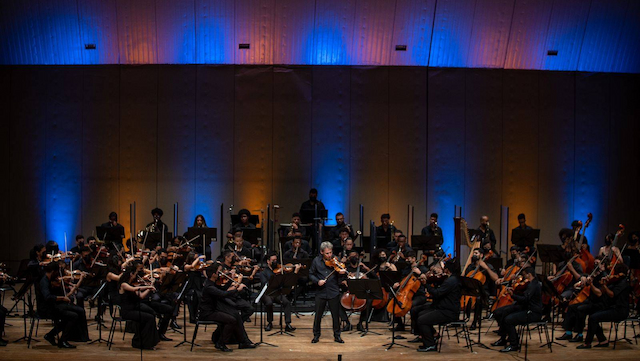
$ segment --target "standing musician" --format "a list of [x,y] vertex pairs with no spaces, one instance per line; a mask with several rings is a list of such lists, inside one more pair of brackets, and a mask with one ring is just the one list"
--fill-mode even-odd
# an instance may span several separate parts
[[222,265],[217,262],[206,268],[207,279],[204,284],[203,288],[202,297],[199,307],[199,319],[201,320],[221,322],[221,324],[212,336],[212,340],[216,348],[224,352],[229,352],[233,351],[225,345],[230,342],[232,336],[239,344],[239,349],[244,349],[255,348],[256,346],[247,336],[244,326],[244,319],[236,306],[237,294],[245,289],[246,285],[237,282],[231,281],[224,274]]
[[[436,351],[436,341],[434,337],[435,332],[434,325],[456,321],[460,312],[461,287],[458,275],[459,267],[457,267],[454,260],[450,260],[444,264],[443,274],[449,277],[438,287],[433,287],[427,284],[426,289],[429,294],[433,299],[433,302],[427,310],[420,312],[415,321],[415,325],[416,333],[421,336],[423,344],[417,351],[424,352]],[[426,285],[426,277],[421,277],[423,281]]]
[[346,269],[342,268],[338,265],[331,267],[327,265],[335,262],[332,249],[333,245],[329,242],[323,242],[320,246],[320,254],[312,262],[309,275],[311,281],[319,287],[316,293],[315,304],[315,315],[313,327],[313,332],[314,336],[311,342],[317,343],[321,335],[321,323],[323,314],[327,304],[328,303],[332,318],[333,326],[334,341],[340,343],[345,343],[340,336],[340,297],[339,280],[340,276],[347,273]]
[[583,344],[576,347],[579,349],[586,349],[591,348],[593,339],[597,336],[599,342],[593,347],[608,347],[608,342],[603,332],[601,325],[604,322],[620,322],[629,316],[629,303],[630,287],[627,280],[629,268],[623,263],[619,263],[615,266],[613,274],[608,275],[601,280],[600,285],[592,282],[591,291],[598,295],[605,295],[609,300],[607,309],[593,313],[589,317],[587,334]]
[[[492,286],[498,278],[498,276],[494,271],[493,266],[484,262],[485,254],[480,248],[475,248],[469,266],[464,270],[463,274],[467,277],[472,277],[477,278],[478,272],[483,274],[485,280],[484,285],[484,292],[489,295]],[[469,329],[471,330],[475,330],[482,313],[482,302],[479,300],[475,300],[474,313],[474,319]],[[471,303],[467,305],[465,305],[466,309],[465,311],[468,316],[471,310]],[[486,282],[489,278],[492,282]]]
[[[3,339],[2,336],[4,335],[4,331],[6,316],[8,312],[8,311],[5,307],[0,304],[0,346],[5,347],[8,343],[8,341]],[[1,277],[0,278],[0,285],[1,287],[4,283],[6,277],[4,273],[3,271]],[[0,269],[0,272],[4,270]]]
[[519,347],[518,335],[516,330],[516,326],[538,321],[541,321],[543,310],[541,285],[535,275],[535,270],[531,267],[527,267],[522,270],[521,274],[524,278],[526,285],[523,294],[515,294],[512,289],[507,290],[515,301],[515,304],[506,306],[499,308],[494,312],[494,316],[499,326],[499,331],[500,339],[493,343],[492,346],[507,346],[499,352],[507,352],[518,351]]
[[[280,303],[283,310],[285,321],[285,331],[291,332],[297,329],[291,325],[291,303],[284,294],[275,298],[265,293],[261,299],[261,302],[265,305],[267,314],[267,324],[265,327],[265,331],[271,331],[273,327],[273,318],[274,310],[273,303],[275,302]],[[262,287],[266,286],[274,275],[274,270],[277,270],[278,266],[278,258],[275,252],[269,252],[266,257],[266,262],[267,266],[260,274],[260,278]],[[297,274],[301,266],[299,263],[294,266],[293,272]]]
[[195,217],[194,222],[192,227],[195,228],[209,228],[206,223],[206,221],[203,215],[200,214]]
[[391,242],[393,234],[396,229],[394,225],[390,223],[390,214],[386,213],[381,215],[381,225],[376,227],[376,237],[386,237],[386,242],[382,244],[385,244]]
[[423,236],[436,236],[443,237],[443,232],[441,228],[439,227],[437,222],[438,218],[438,214],[433,212],[430,216],[428,225],[422,229],[421,234]]
[[480,221],[481,223],[478,229],[481,233],[481,245],[483,246],[487,243],[491,244],[490,248],[495,254],[495,246],[497,241],[493,230],[489,228],[489,217],[485,215],[482,216]]
[[303,211],[309,211],[313,210],[315,211],[317,205],[318,212],[319,211],[327,210],[326,209],[323,203],[319,200],[318,199],[318,193],[317,189],[313,188],[309,190],[309,200],[306,201],[302,203],[300,209],[300,213],[303,213]]
[[[237,291],[231,298],[235,305],[235,308],[241,312],[242,320],[247,321],[255,311],[254,308],[248,300],[249,293],[246,287]],[[236,271],[237,266],[240,261],[234,252],[228,250],[223,252],[222,257],[223,261],[222,266],[222,272],[232,278],[238,277],[241,284],[244,279],[243,275]],[[222,290],[226,290],[231,284],[227,283],[222,286]],[[255,274],[255,267],[251,276],[252,278]]]
[[161,219],[163,215],[162,209],[158,208],[154,208],[151,212],[153,219],[153,221],[146,225],[145,230],[151,233],[161,233],[165,232],[169,229],[166,225]]
[[517,218],[519,225],[513,229],[531,230],[533,228],[526,224],[526,218],[524,213],[522,213],[518,215]]
[[[36,287],[36,293],[39,316],[47,318],[60,318],[61,324],[55,323],[53,329],[43,337],[54,346],[61,348],[77,348],[67,341],[89,342],[86,315],[85,310],[75,305],[71,304],[71,300],[67,295],[64,282],[60,275],[60,270],[57,262],[51,262],[44,267],[44,275],[40,280],[39,287]],[[63,332],[57,344],[55,340],[55,336],[61,331]],[[73,293],[70,289],[69,296]]]
[[109,221],[102,224],[101,227],[108,228],[125,228],[120,224],[118,222],[118,217],[117,213],[112,211],[109,215]]

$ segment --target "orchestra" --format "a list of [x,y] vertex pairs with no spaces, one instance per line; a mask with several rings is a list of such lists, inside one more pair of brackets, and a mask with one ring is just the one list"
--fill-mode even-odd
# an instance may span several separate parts
[[[230,230],[230,239],[216,259],[208,259],[201,246],[189,243],[186,237],[176,236],[163,248],[161,244],[149,244],[145,232],[166,232],[162,209],[156,208],[151,212],[154,218],[132,241],[113,242],[78,235],[70,252],[61,252],[57,243],[50,241],[31,250],[27,274],[36,295],[38,315],[55,320],[53,329],[44,335],[44,339],[56,347],[74,349],[76,344],[89,341],[86,307],[94,308],[94,300],[99,300],[95,320],[101,323],[106,314],[135,324],[131,347],[153,351],[162,342],[171,341],[166,332],[181,329],[177,322],[182,304],[188,309],[182,316],[192,321],[215,321],[218,325],[210,337],[216,350],[231,353],[230,345],[237,344],[240,350],[258,347],[249,338],[244,325],[264,313],[255,313],[254,304],[264,305],[265,331],[273,331],[275,304],[281,311],[281,330],[292,335],[296,300],[303,296],[313,299],[312,344],[320,342],[322,319],[327,308],[330,314],[334,342],[343,344],[342,332],[351,331],[351,318],[357,332],[366,335],[370,322],[391,322],[395,332],[409,332],[418,352],[438,351],[438,327],[461,319],[470,321],[470,332],[478,328],[483,317],[496,320],[499,338],[490,345],[502,353],[521,349],[518,326],[542,320],[560,323],[564,332],[554,340],[573,343],[580,349],[609,346],[602,323],[622,321],[637,309],[639,297],[640,253],[638,249],[638,232],[631,232],[626,238],[623,224],[615,233],[606,234],[596,256],[589,253],[585,233],[593,215],[584,222],[574,221],[571,228],[561,229],[553,251],[559,261],[538,263],[539,254],[535,244],[510,246],[502,263],[488,217],[484,215],[477,230],[465,231],[470,246],[466,264],[462,265],[460,255],[453,257],[438,246],[434,251],[411,245],[408,236],[392,225],[389,214],[383,214],[375,235],[389,238],[389,242],[375,245],[373,254],[358,245],[355,239],[362,233],[345,222],[343,213],[336,213],[336,226],[328,231],[314,253],[313,238],[305,240],[306,226],[301,224],[300,213],[294,213],[276,249],[268,249],[262,244],[255,245],[244,240],[243,229],[252,229],[247,209],[239,211],[240,223]],[[358,282],[353,280],[370,280],[380,285],[383,297],[359,298],[349,286]],[[432,212],[421,236],[442,237],[437,214]],[[259,293],[284,276],[295,277],[295,285],[273,292]],[[470,280],[480,285],[480,298],[463,292]],[[305,209],[322,205],[315,191],[304,205]],[[103,227],[119,227],[116,213],[112,212]],[[193,223],[193,228],[207,228],[204,216],[198,214]],[[532,230],[521,213],[517,230]],[[0,331],[4,329],[7,308],[0,307]],[[388,284],[384,273],[398,274],[398,281]],[[12,279],[0,268],[0,282],[8,282]],[[125,242],[134,246],[129,253],[123,251]],[[8,344],[0,332],[0,347]],[[556,322],[551,313],[560,315]]]

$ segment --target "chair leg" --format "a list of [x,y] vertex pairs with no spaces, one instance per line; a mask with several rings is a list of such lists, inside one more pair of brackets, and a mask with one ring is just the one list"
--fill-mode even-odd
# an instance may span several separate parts
[[471,353],[473,353],[472,343],[470,333],[468,328],[466,324],[463,325],[463,330],[465,333],[468,345]]
[[114,319],[112,319],[112,321],[107,340],[108,348],[110,350],[113,343],[113,337],[115,332],[115,328],[116,320]]
[[39,336],[38,335],[39,325],[39,317],[37,320],[35,331],[35,337]]
[[35,319],[33,318],[32,317],[31,322],[29,336],[27,340],[27,345],[29,349],[30,347],[35,323]]
[[438,333],[440,336],[436,343],[437,344],[437,348],[439,354],[441,351],[443,336],[442,338],[443,330],[443,325],[439,325],[438,329]]
[[549,328],[547,324],[545,324],[544,328],[545,336],[548,347],[550,351],[551,353],[552,351],[552,341],[551,343]]
[[[618,325],[620,324],[612,322],[611,327],[614,328],[615,326],[615,333],[613,341],[613,347],[614,351],[616,349],[616,345],[618,337]],[[610,328],[610,332],[611,334],[611,330]]]
[[194,327],[192,339],[190,350],[192,352],[194,345],[196,337],[198,330],[199,325],[197,321]]

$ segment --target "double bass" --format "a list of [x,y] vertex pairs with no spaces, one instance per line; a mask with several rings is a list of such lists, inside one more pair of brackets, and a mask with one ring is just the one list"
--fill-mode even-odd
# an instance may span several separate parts
[[588,218],[585,223],[584,228],[582,234],[580,238],[579,246],[580,258],[584,264],[584,269],[585,273],[590,273],[594,269],[595,265],[595,259],[591,253],[585,248],[583,248],[584,238],[585,232],[591,222],[593,217],[592,213],[588,213]]

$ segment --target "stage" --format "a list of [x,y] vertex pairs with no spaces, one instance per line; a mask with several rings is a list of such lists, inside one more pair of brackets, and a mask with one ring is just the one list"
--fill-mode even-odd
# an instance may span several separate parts
[[[224,353],[216,350],[210,340],[214,326],[209,326],[205,333],[203,325],[199,330],[196,342],[201,346],[195,346],[192,353],[189,349],[190,345],[173,347],[181,342],[183,336],[170,330],[167,334],[173,341],[161,342],[154,351],[143,351],[143,359],[151,360],[182,359],[232,359],[291,360],[313,357],[314,360],[338,360],[341,354],[343,360],[382,359],[396,359],[401,358],[405,361],[432,358],[451,360],[469,359],[482,360],[489,358],[496,360],[505,360],[524,359],[524,350],[520,353],[500,354],[494,346],[490,351],[475,346],[472,354],[465,348],[463,338],[458,345],[452,330],[449,340],[445,332],[442,352],[417,353],[417,344],[407,343],[413,337],[407,332],[397,333],[407,338],[396,342],[410,347],[395,346],[387,352],[382,345],[390,341],[391,331],[388,331],[384,323],[372,323],[370,329],[382,335],[369,334],[363,337],[356,331],[342,333],[345,344],[334,343],[332,335],[330,314],[324,316],[322,328],[323,333],[319,343],[311,345],[313,316],[309,313],[304,313],[297,319],[294,315],[293,324],[297,329],[294,333],[295,337],[284,335],[266,336],[276,331],[277,313],[273,331],[264,332],[264,341],[279,346],[273,347],[262,345],[255,349],[238,350],[236,345],[228,345],[234,352]],[[37,338],[40,342],[32,342],[32,349],[27,349],[26,342],[13,343],[13,341],[23,336],[23,327],[22,318],[7,317],[6,337],[11,343],[1,350],[2,359],[12,360],[61,359],[69,361],[107,359],[130,360],[140,359],[140,351],[131,347],[131,334],[127,333],[124,342],[119,326],[117,328],[112,349],[108,349],[106,343],[83,344],[73,343],[78,349],[64,350],[50,345],[41,337],[53,327],[49,321],[41,321]],[[606,349],[575,350],[576,344],[563,342],[567,347],[553,346],[553,353],[549,352],[548,348],[540,348],[541,343],[536,330],[529,341],[528,360],[547,360],[551,357],[555,360],[628,360],[637,359],[640,346],[622,341],[618,343],[615,351],[611,345]],[[249,336],[254,343],[260,341],[259,327],[252,322],[245,324]],[[496,334],[490,331],[497,329],[495,323],[487,335],[484,324],[481,340],[486,346],[498,339]],[[96,340],[99,335],[95,324],[89,328],[91,339]],[[192,324],[187,324],[187,338],[190,340],[194,328]],[[109,329],[103,328],[102,338],[106,339]],[[106,315],[105,324],[109,327],[112,320]],[[472,334],[472,339],[477,341],[478,334],[476,330]],[[556,337],[563,333],[558,327],[555,332]],[[177,321],[183,326],[182,313]],[[605,327],[605,335],[608,335],[608,323]],[[5,306],[11,306],[6,298]]]

